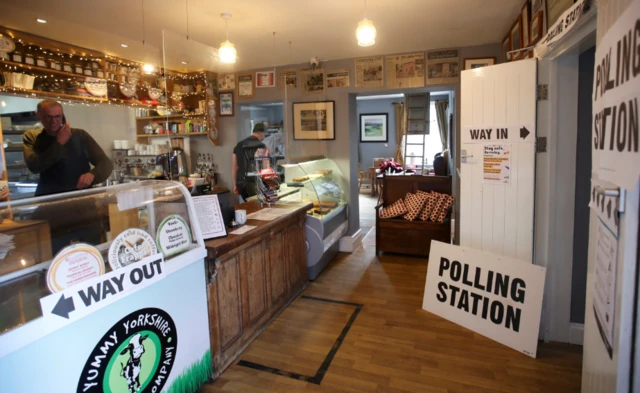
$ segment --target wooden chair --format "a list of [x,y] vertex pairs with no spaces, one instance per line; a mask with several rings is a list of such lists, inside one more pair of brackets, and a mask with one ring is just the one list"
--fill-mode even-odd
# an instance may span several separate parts
[[436,240],[449,243],[451,238],[450,219],[450,212],[444,223],[425,221],[408,221],[401,218],[384,219],[379,217],[379,208],[394,204],[398,199],[404,199],[408,192],[415,193],[419,190],[428,192],[433,191],[451,195],[452,183],[451,177],[413,175],[406,176],[383,176],[382,200],[376,207],[376,255],[379,251],[424,256],[429,256],[431,240]]
[[374,184],[373,180],[371,177],[371,171],[369,170],[359,170],[358,173],[358,189],[360,194],[361,190],[361,189],[363,185],[368,184],[373,190]]

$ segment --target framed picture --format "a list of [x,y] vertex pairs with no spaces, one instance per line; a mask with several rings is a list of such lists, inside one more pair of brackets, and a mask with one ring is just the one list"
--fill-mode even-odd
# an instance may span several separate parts
[[529,1],[526,1],[521,11],[522,41],[522,47],[527,47],[530,43],[530,7],[531,5]]
[[376,113],[374,114],[360,114],[360,142],[388,142],[388,113]]
[[226,92],[224,93],[219,93],[220,111],[220,116],[234,116],[234,105],[233,92]]
[[533,17],[531,21],[530,28],[531,33],[530,38],[530,45],[534,45],[541,39],[543,31],[543,11],[538,11]]
[[[511,47],[511,51],[515,51],[523,48],[522,25],[522,21],[521,16],[519,16],[510,31]],[[511,57],[513,57],[513,53]]]
[[254,91],[253,74],[241,74],[236,77],[237,88],[237,92],[238,98],[249,98],[254,96]]
[[235,78],[235,74],[223,74],[225,75],[220,75],[218,79],[218,90],[222,91],[229,90],[235,90],[236,86]]
[[275,87],[276,83],[275,78],[275,71],[264,71],[256,72],[256,88],[262,88]]
[[502,62],[505,63],[509,61],[510,61],[510,56],[508,52],[511,50],[511,40],[510,42],[511,36],[512,35],[508,34],[503,41],[502,46]]
[[464,69],[466,70],[484,67],[486,66],[493,65],[497,62],[495,57],[490,57],[488,58],[468,58],[464,60]]
[[293,124],[294,140],[335,140],[335,101],[320,101],[318,102],[309,102],[293,103]]

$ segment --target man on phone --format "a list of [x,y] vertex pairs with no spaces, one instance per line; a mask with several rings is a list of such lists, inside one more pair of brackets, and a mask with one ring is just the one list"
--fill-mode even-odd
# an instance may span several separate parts
[[70,128],[69,122],[65,119],[62,106],[58,101],[46,99],[38,103],[37,107],[36,116],[44,126],[44,130],[33,130],[25,132],[23,139],[25,163],[30,171],[40,175],[39,181],[35,194],[37,196],[83,189],[106,180],[112,172],[113,164],[93,138],[85,130]]

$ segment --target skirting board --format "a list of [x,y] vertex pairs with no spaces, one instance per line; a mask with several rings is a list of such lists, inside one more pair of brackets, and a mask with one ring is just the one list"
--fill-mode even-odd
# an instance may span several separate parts
[[569,340],[570,344],[579,345],[583,346],[584,336],[584,324],[575,323],[571,323],[570,326],[570,336]]
[[353,235],[349,236],[343,236],[339,241],[339,252],[346,252],[350,253],[354,252],[358,248],[359,248],[362,242],[362,232],[359,228]]

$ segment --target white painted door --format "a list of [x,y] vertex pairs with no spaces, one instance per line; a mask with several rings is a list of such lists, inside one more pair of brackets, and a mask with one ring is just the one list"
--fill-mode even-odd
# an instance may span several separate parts
[[463,71],[461,83],[461,205],[460,244],[469,247],[530,262],[533,261],[535,154],[537,62],[531,59]]

